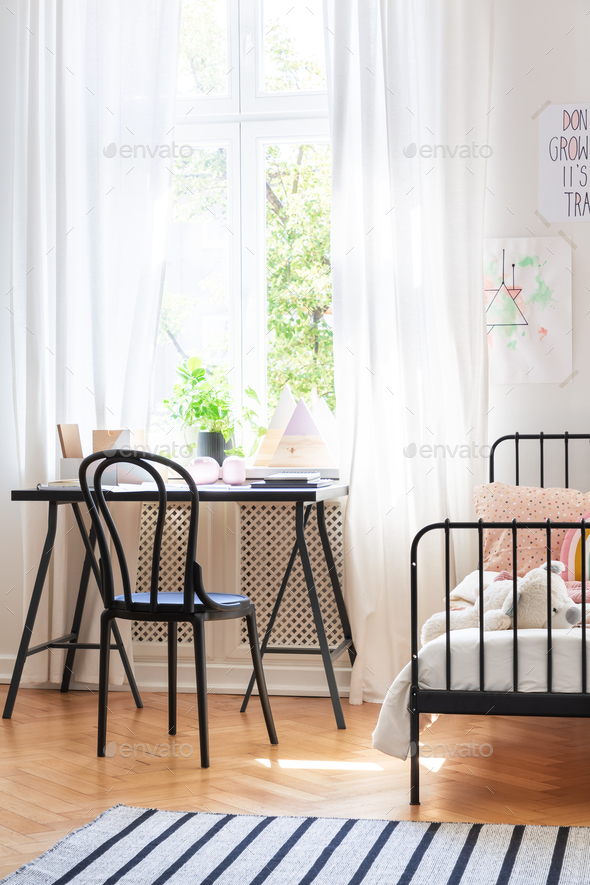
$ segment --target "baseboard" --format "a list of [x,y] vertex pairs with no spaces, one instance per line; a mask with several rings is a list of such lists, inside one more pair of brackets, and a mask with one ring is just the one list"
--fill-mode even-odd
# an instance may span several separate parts
[[[311,665],[287,664],[266,657],[264,668],[269,693],[272,695],[329,697],[324,669],[320,662]],[[211,693],[232,694],[243,694],[248,684],[252,670],[250,666],[242,664],[207,662],[208,688]],[[165,661],[143,659],[135,661],[135,669],[138,685],[146,691],[167,691],[167,669]],[[178,691],[183,692],[195,692],[195,675],[193,662],[178,662]],[[339,693],[342,697],[349,697],[351,667],[337,667],[335,672]]]
[[[269,656],[265,657],[264,666],[269,693],[278,696],[329,697],[325,674],[320,658],[315,656]],[[244,694],[252,671],[249,664],[212,661],[207,663],[208,685],[210,693],[231,694]],[[135,672],[139,689],[145,691],[167,692],[167,667],[165,655],[158,649],[156,654],[148,654],[135,651]],[[183,660],[184,655],[179,655],[178,666],[178,691],[184,693],[195,693],[195,674],[192,654]],[[349,697],[351,667],[344,658],[335,664],[335,674],[340,696]],[[0,684],[9,684],[14,663],[14,656],[2,655],[0,659]],[[22,688],[57,689],[57,684],[28,685],[23,681]],[[88,684],[72,681],[71,690],[88,690]],[[111,690],[129,690],[127,686],[114,686]]]

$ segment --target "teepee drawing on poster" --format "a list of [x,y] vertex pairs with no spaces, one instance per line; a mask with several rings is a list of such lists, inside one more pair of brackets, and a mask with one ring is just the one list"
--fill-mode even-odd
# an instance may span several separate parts
[[489,379],[492,384],[543,383],[561,383],[572,374],[572,281],[571,246],[561,237],[533,238],[504,238],[484,241],[484,288],[489,360]]
[[505,249],[502,249],[502,280],[498,288],[486,289],[486,294],[494,292],[486,309],[486,317],[488,328],[488,333],[492,331],[495,326],[510,326],[529,325],[516,300],[523,290],[515,286],[515,263],[512,263],[512,287],[508,287],[505,282]]

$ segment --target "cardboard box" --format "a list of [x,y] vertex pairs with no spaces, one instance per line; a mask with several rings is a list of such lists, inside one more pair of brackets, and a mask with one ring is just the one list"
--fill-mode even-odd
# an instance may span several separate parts
[[[71,480],[78,479],[80,466],[83,460],[82,458],[60,458],[60,480]],[[117,465],[115,464],[107,468],[103,474],[102,479],[102,486],[117,485]],[[92,488],[94,474],[98,466],[103,460],[100,460],[93,463],[90,467],[88,473],[89,484]]]

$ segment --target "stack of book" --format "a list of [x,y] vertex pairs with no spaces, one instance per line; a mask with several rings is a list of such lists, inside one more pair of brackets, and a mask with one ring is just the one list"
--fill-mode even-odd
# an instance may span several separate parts
[[328,479],[322,479],[318,471],[284,471],[279,473],[269,475],[265,479],[258,481],[254,481],[251,485],[261,488],[292,489],[313,489],[328,486],[332,484],[332,480]]

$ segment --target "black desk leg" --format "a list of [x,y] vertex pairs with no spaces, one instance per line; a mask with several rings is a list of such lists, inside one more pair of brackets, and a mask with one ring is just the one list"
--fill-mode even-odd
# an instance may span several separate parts
[[317,634],[337,726],[340,730],[346,727],[339,695],[329,646],[323,623],[320,606],[314,581],[312,568],[306,544],[305,533],[304,504],[300,502],[296,502],[296,528],[298,547],[301,559]]
[[12,677],[3,713],[3,720],[11,718],[25,663],[45,581],[55,540],[57,525],[57,502],[49,502],[48,509],[48,529],[36,577],[18,652]]
[[[78,503],[72,503],[72,507],[79,531],[86,549],[86,553],[71,633],[75,634],[75,641],[77,641],[88,587],[90,569],[92,569],[102,600],[102,585],[99,568],[94,554],[95,540],[95,532],[92,526],[89,536],[86,531]],[[143,709],[143,705],[128,656],[122,640],[117,622],[113,620],[111,627],[114,640],[124,668],[137,709]],[[67,692],[73,670],[76,648],[68,649],[62,680],[61,692]]]
[[[88,550],[85,556],[76,605],[70,633],[73,637],[72,642],[76,643],[78,640],[87,593],[92,565],[92,560]],[[73,672],[76,648],[75,643],[67,652],[60,691],[63,693],[69,692],[70,683]],[[95,541],[95,535],[94,528],[91,528],[89,540],[90,546],[94,551]]]
[[318,528],[322,543],[327,566],[331,581],[334,595],[345,640],[351,643],[348,650],[351,665],[354,665],[356,653],[352,639],[350,624],[332,552],[325,521],[325,511],[324,502],[322,501],[317,503],[317,514]]
[[[281,585],[275,604],[264,635],[260,650],[261,659],[264,655],[268,644],[270,640],[271,632],[274,626],[290,576],[296,558],[298,547],[298,542],[296,539]],[[253,672],[241,707],[240,712],[245,712],[255,683],[255,673]],[[304,525],[306,525],[310,514],[312,505],[308,505],[305,512]]]

